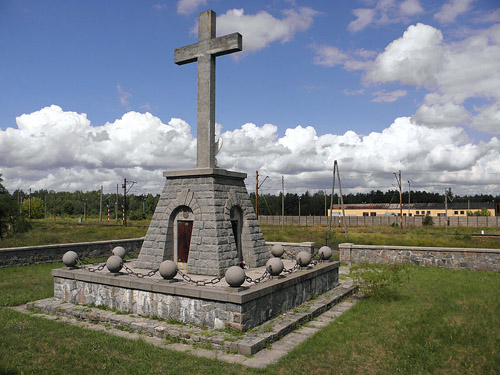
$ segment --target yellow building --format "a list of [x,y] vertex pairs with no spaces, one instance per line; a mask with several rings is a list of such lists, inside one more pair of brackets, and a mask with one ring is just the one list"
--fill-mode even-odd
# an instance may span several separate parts
[[[402,211],[403,216],[449,216],[467,216],[468,211],[473,212],[485,209],[489,212],[491,216],[495,216],[498,211],[498,205],[492,202],[452,202],[448,204],[447,211],[444,203],[421,203],[403,204]],[[391,215],[400,216],[400,204],[378,204],[346,204],[344,208],[346,216],[378,216]],[[340,205],[333,205],[332,216],[342,216],[342,210]]]

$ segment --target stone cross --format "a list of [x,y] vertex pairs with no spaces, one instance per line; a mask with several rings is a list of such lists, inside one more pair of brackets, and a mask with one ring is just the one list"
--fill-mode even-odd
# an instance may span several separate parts
[[215,168],[215,81],[215,57],[236,52],[242,51],[242,37],[240,33],[235,33],[216,38],[216,13],[211,10],[203,12],[199,14],[198,34],[198,43],[182,47],[175,49],[174,60],[176,64],[181,65],[197,61],[198,63],[198,72],[197,83],[198,87],[197,102],[197,168]]

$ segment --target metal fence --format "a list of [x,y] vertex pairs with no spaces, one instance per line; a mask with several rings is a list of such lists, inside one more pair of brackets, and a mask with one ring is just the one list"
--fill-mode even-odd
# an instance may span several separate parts
[[[500,227],[500,221],[498,216],[472,216],[454,217],[434,216],[432,218],[434,226],[446,226],[447,222],[450,227],[457,227],[461,226],[468,227]],[[273,216],[259,215],[259,223],[264,224],[285,225],[290,224],[306,226],[325,225],[329,224],[327,216]],[[377,226],[399,224],[401,219],[397,216],[391,215],[385,216],[348,216],[345,218],[347,226]],[[403,226],[422,226],[424,217],[420,216],[413,216],[409,217],[403,216]],[[343,225],[343,217],[332,217],[332,225],[339,226]]]

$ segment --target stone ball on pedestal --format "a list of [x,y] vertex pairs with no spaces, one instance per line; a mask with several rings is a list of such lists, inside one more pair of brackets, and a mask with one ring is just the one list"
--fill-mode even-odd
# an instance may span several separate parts
[[276,244],[272,246],[271,250],[271,254],[275,257],[280,258],[284,253],[284,247],[280,244]]
[[284,268],[284,264],[280,258],[272,258],[267,261],[266,265],[266,269],[272,277],[273,276],[277,276],[282,272]]
[[72,251],[67,251],[63,256],[62,260],[64,264],[68,267],[75,267],[78,261],[78,255],[76,252]]
[[177,272],[177,266],[175,262],[171,260],[165,260],[160,264],[159,268],[159,272],[161,276],[165,279],[169,280],[174,278]]
[[241,267],[237,266],[232,266],[227,269],[225,273],[225,279],[229,286],[234,287],[238,287],[242,285],[245,280],[246,276],[245,272]]
[[321,260],[327,260],[331,258],[332,254],[333,253],[331,248],[327,246],[323,246],[319,249],[318,253],[320,257]]
[[124,259],[125,256],[127,252],[122,246],[118,246],[114,248],[113,247],[112,254],[118,256],[123,259]]
[[122,258],[116,255],[112,255],[107,259],[106,264],[107,269],[112,273],[118,273],[121,269],[123,265],[123,261]]
[[312,256],[310,252],[304,251],[300,251],[297,256],[296,259],[297,263],[302,267],[307,267],[310,263],[312,259]]

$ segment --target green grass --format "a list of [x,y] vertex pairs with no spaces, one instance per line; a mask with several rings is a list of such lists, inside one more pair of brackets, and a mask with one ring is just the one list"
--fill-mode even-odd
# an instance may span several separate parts
[[102,224],[96,219],[89,219],[81,224],[75,219],[66,218],[58,220],[49,219],[37,220],[33,220],[33,229],[29,232],[17,235],[17,236],[0,240],[0,248],[26,246],[31,246],[51,244],[83,242],[105,240],[135,238],[141,237],[145,235],[150,221],[129,222],[126,227],[112,223],[109,226],[104,220]]
[[326,238],[328,237],[328,245],[334,248],[338,248],[338,244],[348,242],[356,244],[366,244],[412,246],[451,247],[480,248],[500,248],[500,238],[483,238],[471,237],[471,234],[480,234],[482,229],[488,234],[498,234],[499,228],[467,228],[463,227],[455,228],[431,227],[414,227],[404,228],[402,232],[397,228],[385,226],[348,227],[348,238],[345,237],[343,228],[334,227],[330,233],[326,226],[317,226],[305,227],[289,225],[283,227],[272,225],[261,225],[262,230],[266,241],[301,242],[309,241],[314,242],[317,248],[326,244]]
[[[334,322],[303,343],[276,364],[264,370],[254,370],[235,365],[154,347],[141,340],[132,341],[100,332],[90,331],[61,322],[39,318],[19,313],[6,308],[0,308],[0,374],[94,374],[101,371],[110,374],[170,374],[186,372],[192,374],[389,374],[497,374],[500,367],[500,273],[494,272],[448,270],[435,268],[421,268],[410,266],[410,278],[398,287],[398,293],[390,299],[364,299]],[[0,302],[1,306],[18,304],[28,300],[46,297],[52,294],[50,268],[58,266],[53,264],[0,269]]]

